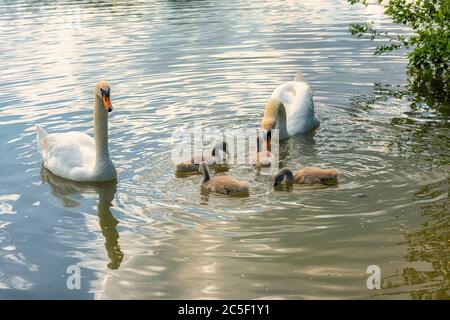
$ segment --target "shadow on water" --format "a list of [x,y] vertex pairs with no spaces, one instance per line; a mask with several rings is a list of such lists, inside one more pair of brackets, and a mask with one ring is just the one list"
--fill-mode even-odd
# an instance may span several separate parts
[[425,108],[432,110],[446,117],[450,116],[450,79],[446,78],[437,78],[425,73],[419,73],[409,70],[407,80],[407,84],[404,86],[396,85],[398,86],[385,85],[378,83],[374,84],[373,94],[358,96],[353,98],[353,103],[365,107],[377,101],[385,101],[390,98],[407,99],[410,105],[412,112],[416,111],[419,112]]
[[416,103],[424,103],[430,107],[435,109],[442,114],[446,116],[450,116],[450,80],[449,76],[437,78],[425,73],[419,74],[410,69],[409,73],[408,84],[409,91],[414,92],[414,99]]
[[115,218],[110,209],[116,193],[117,187],[117,181],[102,182],[96,183],[82,183],[68,180],[57,176],[53,174],[43,166],[41,168],[41,175],[42,181],[48,183],[51,187],[52,195],[60,199],[65,207],[78,207],[80,204],[75,200],[70,197],[72,196],[90,193],[97,193],[99,198],[98,209],[99,224],[103,235],[105,239],[105,247],[108,255],[111,261],[106,266],[111,269],[118,269],[123,259],[124,255],[118,243],[119,235],[117,228],[119,221]]

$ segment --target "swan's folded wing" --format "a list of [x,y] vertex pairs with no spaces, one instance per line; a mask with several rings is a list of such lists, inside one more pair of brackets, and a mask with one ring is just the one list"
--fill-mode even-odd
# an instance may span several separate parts
[[38,149],[43,159],[46,159],[47,155],[47,139],[48,134],[41,126],[37,125],[36,124],[37,141],[38,145]]
[[212,178],[210,182],[211,190],[217,192],[225,194],[229,194],[247,192],[249,187],[248,183],[244,181],[240,181],[228,176],[217,176]]
[[277,87],[273,92],[271,97],[272,99],[276,99],[282,102],[286,109],[288,105],[292,104],[294,97],[294,91],[293,82],[285,82]]
[[94,140],[89,136],[85,134],[77,132],[69,132],[67,133],[50,134],[46,137],[47,141],[47,158],[44,164],[47,168],[55,174],[64,177],[71,178],[72,173],[83,167],[85,171],[95,165],[95,155],[96,153]]
[[334,169],[322,169],[315,167],[305,167],[297,172],[296,171],[295,176],[298,181],[302,183],[325,183],[329,181],[336,180],[338,177],[338,171]]
[[277,99],[281,101],[286,109],[286,113],[288,120],[293,120],[294,123],[298,119],[288,119],[290,118],[310,117],[314,117],[314,109],[313,94],[311,89],[309,85],[305,82],[285,82],[274,90],[272,97]]
[[294,86],[296,93],[292,101],[292,103],[287,109],[288,115],[293,116],[303,116],[310,117],[314,116],[314,110],[313,93],[309,85],[305,82],[296,82]]
[[296,94],[291,105],[286,106],[287,120],[287,126],[289,134],[293,135],[299,133],[303,133],[308,131],[319,126],[320,122],[318,118],[315,115],[315,111],[313,97],[313,93],[309,85],[305,82],[296,82],[295,85]]

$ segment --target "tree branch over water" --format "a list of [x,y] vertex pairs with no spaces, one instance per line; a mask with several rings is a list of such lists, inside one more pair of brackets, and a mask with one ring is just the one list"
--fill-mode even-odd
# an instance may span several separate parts
[[[448,95],[450,78],[449,68],[450,64],[450,0],[375,0],[371,2],[367,0],[347,0],[350,4],[355,4],[359,3],[366,7],[371,4],[383,6],[385,15],[391,18],[394,23],[405,25],[411,28],[414,33],[408,36],[397,34],[393,35],[388,32],[374,29],[374,22],[357,23],[350,25],[349,29],[351,34],[359,38],[363,38],[372,40],[379,39],[386,40],[390,43],[379,46],[375,49],[375,54],[382,54],[390,52],[397,49],[404,48],[411,50],[408,54],[410,73],[415,76],[422,74],[429,78],[430,76],[435,80],[442,82]],[[448,97],[444,100],[449,101]]]

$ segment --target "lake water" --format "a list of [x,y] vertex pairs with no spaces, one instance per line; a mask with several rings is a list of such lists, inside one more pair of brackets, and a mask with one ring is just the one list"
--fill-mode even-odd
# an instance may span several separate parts
[[[373,20],[390,30],[408,32],[385,21],[376,8],[366,10],[347,4],[345,0],[269,1],[262,0],[123,2],[116,1],[94,2],[0,1],[0,298],[128,298],[212,298],[269,298],[292,299],[315,298],[450,298],[449,155],[449,117],[417,102],[404,89],[406,60],[402,51],[386,56],[373,56],[374,42],[353,38],[348,32],[349,23]],[[296,136],[279,145],[282,164],[294,168],[309,165],[338,168],[342,173],[339,184],[329,188],[297,188],[274,191],[270,176],[261,175],[250,165],[234,165],[226,174],[250,181],[250,197],[238,198],[200,194],[199,175],[176,177],[171,159],[172,133],[179,128],[191,130],[195,121],[202,121],[205,127],[219,129],[258,128],[266,100],[277,85],[292,78],[297,70],[302,70],[314,92],[320,128],[311,134]],[[114,110],[110,117],[110,153],[118,171],[118,183],[87,185],[62,180],[43,169],[36,146],[34,125],[40,124],[50,132],[78,131],[92,134],[93,85],[103,77],[111,83]],[[381,290],[368,290],[366,269],[373,264],[381,269]],[[71,265],[81,268],[81,289],[68,290],[66,282]]]

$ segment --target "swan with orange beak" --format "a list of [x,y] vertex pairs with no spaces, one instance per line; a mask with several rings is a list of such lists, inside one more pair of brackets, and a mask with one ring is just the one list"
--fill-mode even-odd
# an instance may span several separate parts
[[94,93],[94,138],[84,133],[77,132],[55,133],[48,134],[42,127],[36,126],[37,134],[38,148],[42,157],[44,167],[56,175],[70,180],[84,182],[110,181],[117,178],[117,174],[114,165],[110,159],[108,144],[108,115],[113,109],[111,101],[111,90],[109,85],[106,81],[102,80],[95,86]]
[[313,98],[313,94],[311,88],[305,80],[301,72],[298,72],[293,81],[286,82],[282,84],[275,89],[266,105],[263,118],[261,123],[261,127],[264,133],[264,137],[263,150],[270,150],[271,137],[273,129],[279,129],[279,140],[285,140],[292,136],[300,133],[304,133],[316,128],[320,125],[320,121],[315,115]]

